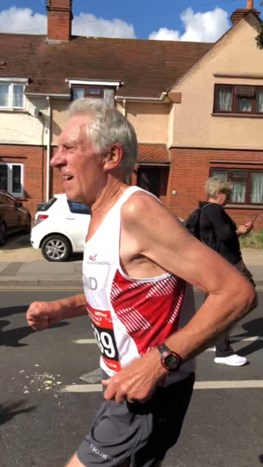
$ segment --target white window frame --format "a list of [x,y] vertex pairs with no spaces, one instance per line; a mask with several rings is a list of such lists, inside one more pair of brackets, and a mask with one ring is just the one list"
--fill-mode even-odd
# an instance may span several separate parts
[[[25,86],[27,85],[28,81],[27,79],[21,78],[0,78],[0,86],[4,85],[8,86],[8,101],[7,105],[0,105],[0,110],[25,110]],[[14,89],[16,85],[23,86],[22,106],[15,106],[13,105],[14,99]]]
[[[116,91],[119,87],[123,85],[123,81],[107,80],[79,80],[69,79],[65,81],[68,82],[70,89],[78,88],[83,89],[83,95],[88,97],[93,98],[101,99],[105,101],[109,104],[111,103],[114,107],[115,101],[115,97]],[[97,88],[100,92],[96,95],[89,94],[88,89],[90,88]],[[112,93],[112,96],[109,96],[109,93]]]
[[[8,163],[2,162],[1,161],[0,166],[7,166],[7,187],[6,191],[15,197],[24,197],[24,164],[18,163]],[[21,170],[21,176],[20,180],[21,188],[20,192],[15,192],[11,189],[13,188],[12,184],[13,166],[20,166]]]

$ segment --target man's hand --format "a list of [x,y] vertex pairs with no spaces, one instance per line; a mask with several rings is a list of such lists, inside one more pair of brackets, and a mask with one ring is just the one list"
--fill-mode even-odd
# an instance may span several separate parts
[[250,221],[244,224],[239,226],[236,232],[238,236],[245,235],[247,234],[253,229],[254,225],[252,221]]
[[142,357],[137,359],[127,366],[121,369],[118,373],[108,380],[103,380],[102,383],[106,388],[104,395],[105,400],[115,400],[116,403],[120,403],[126,400],[131,401],[137,401],[142,402],[150,398],[156,388],[158,381],[164,377],[167,373],[161,365],[159,353],[157,349],[154,349]]
[[55,302],[41,302],[35,301],[37,302],[32,302],[27,311],[26,316],[27,321],[30,327],[32,327],[34,330],[41,331],[45,329],[54,324],[58,323],[62,318],[60,310],[58,306],[56,306]]

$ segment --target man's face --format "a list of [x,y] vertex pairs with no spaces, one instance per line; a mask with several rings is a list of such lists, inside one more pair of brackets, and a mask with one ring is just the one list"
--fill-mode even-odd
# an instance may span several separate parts
[[90,204],[94,202],[97,192],[103,184],[105,174],[103,170],[103,156],[95,152],[91,145],[88,137],[87,128],[93,122],[90,118],[84,115],[76,115],[69,120],[65,128],[61,134],[58,141],[58,148],[54,156],[51,161],[51,166],[59,168],[62,178],[63,186],[68,199],[83,202]]

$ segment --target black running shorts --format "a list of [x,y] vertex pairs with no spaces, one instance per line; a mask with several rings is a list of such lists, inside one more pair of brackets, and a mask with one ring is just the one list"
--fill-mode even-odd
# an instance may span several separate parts
[[81,444],[77,452],[77,457],[84,466],[93,467],[101,466],[110,467],[122,465],[125,461],[130,463],[130,467],[152,467],[158,461],[163,459],[167,450],[175,444],[179,436],[184,418],[191,398],[194,381],[193,373],[183,380],[167,387],[158,387],[150,400],[144,403],[134,402],[124,402],[120,404],[110,401],[103,402],[88,435]]

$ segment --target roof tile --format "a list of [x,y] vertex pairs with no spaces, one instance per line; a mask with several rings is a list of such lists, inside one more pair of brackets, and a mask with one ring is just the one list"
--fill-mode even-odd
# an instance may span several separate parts
[[66,79],[99,79],[124,81],[124,85],[118,91],[118,95],[152,98],[159,98],[162,92],[168,91],[176,80],[181,76],[211,48],[212,44],[207,43],[124,39],[85,37],[73,36],[71,42],[48,43],[46,36],[0,33],[0,62],[6,62],[6,65],[0,68],[0,77],[23,77],[31,79],[25,92],[37,93],[60,94],[69,94],[69,88]]

